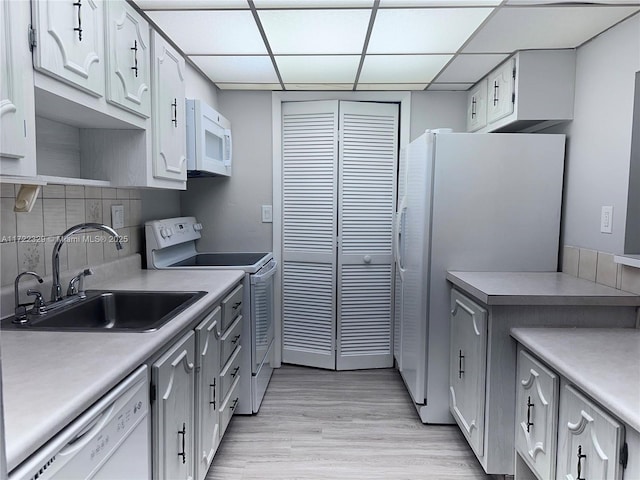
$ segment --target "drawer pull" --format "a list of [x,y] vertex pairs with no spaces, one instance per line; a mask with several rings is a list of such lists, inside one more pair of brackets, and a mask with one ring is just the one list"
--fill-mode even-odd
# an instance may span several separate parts
[[186,432],[186,425],[184,422],[182,430],[178,431],[178,434],[183,436],[181,441],[182,445],[182,451],[177,454],[182,457],[182,463],[185,464],[186,462],[185,442]]
[[459,378],[462,378],[463,373],[464,375],[463,365],[464,355],[462,354],[462,350],[459,350],[459,370],[458,375],[459,373]]
[[582,453],[582,447],[580,444],[578,447],[578,451],[577,455],[578,459],[577,464],[577,476],[576,480],[586,480],[585,478],[581,476],[582,470],[582,459],[586,459],[586,455]]
[[237,365],[231,374],[230,374],[232,378],[236,376],[238,373],[240,367],[238,366]]
[[531,403],[531,397],[529,396],[527,400],[527,423],[526,421],[527,428],[527,432],[530,432],[530,427],[534,425],[530,420],[531,420],[531,410],[533,406],[534,408],[534,404]]
[[240,301],[233,304],[233,309],[234,311],[239,308],[242,304],[242,302]]
[[234,411],[237,406],[237,404],[239,400],[237,397],[236,399],[234,399],[233,403],[230,407],[230,410],[233,411]]
[[239,334],[235,336],[231,341],[231,343],[235,345],[236,343],[237,345],[239,338],[240,340],[241,335]]
[[215,377],[212,384],[210,384],[210,388],[212,389],[212,400],[210,400],[209,404],[212,405],[214,410],[216,409],[216,380]]

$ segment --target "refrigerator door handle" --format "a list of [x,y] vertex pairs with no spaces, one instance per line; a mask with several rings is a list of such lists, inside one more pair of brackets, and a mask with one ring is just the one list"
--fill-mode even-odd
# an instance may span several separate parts
[[404,237],[402,233],[404,229],[404,223],[406,211],[406,197],[402,197],[396,217],[396,236],[395,255],[396,265],[402,281],[404,281],[404,273],[405,271],[402,257]]

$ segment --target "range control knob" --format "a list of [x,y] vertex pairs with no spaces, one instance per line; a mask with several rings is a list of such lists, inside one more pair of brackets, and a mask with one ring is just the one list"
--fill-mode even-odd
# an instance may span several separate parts
[[167,236],[170,237],[174,234],[174,232],[172,228],[168,228],[167,231]]
[[196,231],[200,231],[204,228],[203,227],[201,223],[196,223],[194,226],[194,227]]
[[168,232],[166,228],[162,227],[159,230],[160,234],[162,238],[167,238],[168,236]]

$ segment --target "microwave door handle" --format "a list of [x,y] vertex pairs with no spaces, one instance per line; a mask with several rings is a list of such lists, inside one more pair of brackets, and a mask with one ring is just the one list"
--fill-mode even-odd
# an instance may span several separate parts
[[224,141],[224,150],[223,154],[224,160],[224,165],[228,167],[231,166],[232,158],[232,140],[231,133],[230,129],[225,129],[223,137]]
[[252,284],[262,283],[274,276],[277,270],[277,260],[271,260],[270,262],[272,266],[265,272],[257,274],[251,275],[250,279]]

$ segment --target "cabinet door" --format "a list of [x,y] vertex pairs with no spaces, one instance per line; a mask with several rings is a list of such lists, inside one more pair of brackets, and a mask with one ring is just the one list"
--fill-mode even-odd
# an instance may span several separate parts
[[540,479],[554,478],[556,458],[557,421],[559,380],[558,376],[544,366],[525,351],[520,350],[518,357],[517,371],[516,428],[516,449],[538,475]]
[[33,73],[26,35],[30,21],[29,3],[5,1],[0,4],[0,173],[7,175],[36,175],[35,142],[35,115],[33,81]]
[[482,456],[484,451],[484,423],[487,329],[487,311],[455,290],[452,290],[451,298],[450,367],[450,410],[469,443],[478,456]]
[[180,340],[152,366],[152,380],[156,393],[156,399],[152,410],[154,429],[154,478],[161,480],[190,480],[194,478],[194,432],[195,348],[194,333],[192,330]]
[[214,311],[204,319],[196,329],[197,360],[196,409],[196,478],[200,480],[204,479],[218,446],[219,440],[219,410],[222,400],[219,393],[219,378],[220,365],[219,342],[217,336],[217,330],[220,326],[221,316],[221,307],[216,307]]
[[101,0],[79,0],[62,2],[57,0],[32,1],[37,43],[34,49],[34,63],[36,69],[54,77],[97,97],[104,96],[104,19],[103,4]]
[[150,81],[150,39],[148,23],[124,0],[112,0],[107,3],[107,22],[106,26],[107,40],[107,101],[146,118],[150,116],[151,110]]
[[186,181],[186,141],[185,118],[185,82],[184,78],[185,66],[184,59],[158,33],[152,33],[153,57],[152,89],[153,131],[153,177]]
[[467,131],[473,132],[487,125],[487,80],[486,78],[481,81],[469,92],[467,110]]
[[487,122],[491,123],[513,113],[515,100],[515,59],[510,59],[488,76],[488,91]]
[[598,407],[591,401],[569,385],[564,385],[561,392],[560,399],[557,466],[557,480],[595,479],[602,480],[618,480],[623,476],[618,457],[622,440],[622,426],[614,419]]

